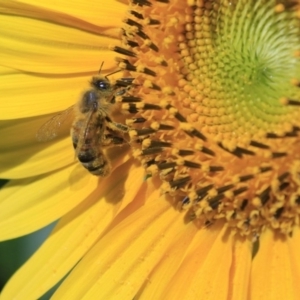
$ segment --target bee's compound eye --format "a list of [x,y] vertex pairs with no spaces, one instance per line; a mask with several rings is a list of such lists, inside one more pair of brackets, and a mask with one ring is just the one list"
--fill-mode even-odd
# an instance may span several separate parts
[[94,81],[93,84],[98,90],[105,91],[109,89],[110,88],[110,84],[109,81],[108,81],[105,79],[98,79]]

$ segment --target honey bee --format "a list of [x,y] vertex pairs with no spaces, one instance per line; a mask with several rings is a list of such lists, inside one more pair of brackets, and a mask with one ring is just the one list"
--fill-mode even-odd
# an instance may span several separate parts
[[109,175],[111,167],[108,159],[103,150],[105,148],[114,145],[121,145],[125,143],[124,134],[128,133],[128,127],[123,124],[115,122],[111,119],[111,113],[114,106],[116,96],[125,94],[132,84],[133,78],[122,78],[112,85],[107,76],[104,77],[99,75],[92,78],[91,83],[91,88],[85,92],[77,104],[58,114],[43,125],[37,132],[37,139],[40,141],[46,141],[55,138],[59,129],[64,121],[71,112],[75,112],[75,118],[71,128],[71,137],[75,151],[75,155],[81,163],[91,174],[103,177]]

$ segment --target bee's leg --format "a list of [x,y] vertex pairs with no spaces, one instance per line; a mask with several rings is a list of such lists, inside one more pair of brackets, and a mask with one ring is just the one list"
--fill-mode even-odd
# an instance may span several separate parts
[[117,131],[125,133],[129,130],[127,125],[120,123],[116,123],[118,122],[110,121],[112,122],[108,122],[107,125],[109,128],[110,129],[114,131]]
[[116,104],[116,97],[125,95],[126,94],[130,87],[128,87],[126,88],[118,90],[115,94],[114,93],[110,101],[110,103],[114,104],[115,102]]
[[127,141],[123,138],[119,136],[112,134],[106,134],[103,139],[102,142],[102,146],[108,146],[117,145],[121,145],[127,143]]
[[121,96],[127,93],[130,88],[131,88],[133,84],[132,83],[134,79],[135,78],[122,78],[118,80],[117,81],[114,87],[116,89],[116,93],[115,91],[113,98],[111,102],[114,103],[115,101],[115,97],[117,96]]

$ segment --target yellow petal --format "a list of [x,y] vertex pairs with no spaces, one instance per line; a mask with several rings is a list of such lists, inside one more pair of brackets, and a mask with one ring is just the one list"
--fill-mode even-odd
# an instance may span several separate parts
[[232,253],[233,243],[232,236],[228,233],[222,223],[207,230],[199,230],[194,240],[194,244],[182,262],[180,267],[171,280],[165,285],[165,289],[161,296],[161,299],[197,299],[216,300],[228,299],[229,285],[229,277],[232,260]]
[[[202,281],[209,285],[206,280],[211,281],[209,274],[203,275],[205,270],[201,272],[203,279],[201,275],[197,276],[197,263],[193,264],[193,261],[202,261],[199,256],[204,256],[204,261],[206,258],[206,252],[209,253],[209,248],[213,246],[214,240],[219,237],[217,231],[207,232],[203,230],[197,233],[193,238],[193,247],[178,240],[173,244],[168,255],[164,257],[158,266],[153,272],[154,274],[146,281],[145,286],[139,293],[139,299],[218,299],[245,299],[248,291],[248,287],[251,263],[251,243],[243,239],[237,238],[233,244],[233,256],[228,277],[221,279],[223,283],[228,285],[228,293],[226,297],[218,287],[215,292],[219,295],[214,297],[212,290],[208,292],[204,289],[202,295],[199,287]],[[179,253],[185,251],[189,251],[184,261]],[[214,260],[220,263],[218,255]],[[186,233],[186,239],[190,234]],[[171,273],[174,279],[170,278]],[[226,260],[230,260],[230,256]],[[194,276],[198,277],[198,281]],[[190,287],[190,281],[192,284]]]
[[21,74],[11,74],[2,77],[0,84],[0,88],[3,94],[2,95],[5,100],[0,102],[0,119],[5,120],[37,116],[67,109],[70,106],[76,103],[79,99],[83,91],[89,87],[88,81],[90,80],[91,76],[85,76],[76,78],[46,78]]
[[[14,69],[45,74],[56,74],[61,73],[65,74],[85,72],[98,69],[100,56],[104,59],[112,58],[112,52],[107,51],[110,44],[116,44],[120,30],[115,26],[122,23],[118,13],[123,13],[126,6],[122,5],[117,7],[122,7],[116,15],[119,21],[115,20],[113,9],[108,6],[103,11],[106,17],[97,16],[103,25],[98,25],[75,17],[63,11],[55,10],[49,10],[35,6],[8,1],[0,7],[0,29],[1,53],[0,64]],[[76,6],[80,2],[76,2],[73,9],[78,11],[82,9],[82,5]],[[92,7],[85,12],[87,17]],[[99,2],[98,6],[102,6]]]
[[[299,226],[294,229],[292,238],[288,239],[287,244],[288,244],[290,261],[291,261],[291,270],[292,276],[298,287],[300,280],[300,258],[299,254],[300,244],[300,230]],[[297,292],[296,294],[299,299],[299,288],[299,286]]]
[[[108,50],[108,45],[113,45],[117,43],[115,39],[99,36],[89,33],[79,31],[73,28],[62,28],[56,25],[38,22],[34,20],[21,18],[18,22],[10,17],[1,16],[0,25],[8,23],[9,25],[2,27],[0,41],[1,45],[1,53],[0,64],[13,69],[26,72],[46,74],[69,74],[73,73],[78,74],[86,72],[97,72],[102,61],[107,61],[106,67],[111,67],[113,62],[114,54]],[[21,26],[27,28],[35,33],[40,32],[41,37],[35,35],[31,36],[24,31]],[[42,27],[41,31],[33,31],[36,26]],[[16,53],[16,50],[12,51],[12,49],[20,49],[20,53]]]
[[[49,116],[20,119],[0,121],[0,135],[1,137],[0,142],[0,146],[1,152],[8,152],[14,149],[20,149],[25,148],[34,144],[46,146],[48,144],[37,143],[37,139],[36,135],[38,130],[51,116]],[[69,120],[67,125],[67,129],[63,127],[63,129],[58,132],[60,137],[64,137],[65,135],[69,135],[69,131],[71,124]]]
[[72,117],[65,121],[58,133],[59,137],[68,136],[64,140],[59,139],[46,143],[38,142],[36,135],[39,129],[50,117],[41,118],[32,118],[4,121],[0,121],[0,137],[1,135],[0,146],[1,151],[0,160],[0,177],[12,179],[28,177],[46,173],[60,168],[75,162],[75,157],[69,132],[70,130]]
[[[126,6],[118,1],[114,0],[106,0],[105,5],[97,0],[89,0],[88,4],[81,0],[73,0],[71,6],[68,0],[39,1],[37,0],[27,0],[25,1],[7,1],[7,7],[23,9],[28,8],[31,6],[34,6],[48,10],[57,11],[77,17],[86,21],[92,23],[100,25],[103,24],[107,25],[110,24],[106,22],[110,21],[114,25],[121,27],[121,22],[124,15],[124,11],[126,8]],[[108,14],[111,14],[110,18],[107,19]],[[110,13],[114,11],[114,15]],[[117,24],[114,22],[118,22]]]
[[72,299],[133,299],[138,290],[151,271],[153,267],[160,259],[172,240],[183,230],[185,230],[183,221],[178,218],[169,204],[158,197],[158,193],[156,190],[151,197],[151,201],[128,217],[105,236],[83,259],[65,281],[54,296],[53,299],[65,299],[66,297]]
[[[10,74],[3,76],[0,85],[3,100],[0,104],[0,119],[5,120],[43,115],[59,111],[64,110],[73,105],[81,98],[83,92],[90,88],[89,83],[91,76],[97,74],[101,61],[101,59],[95,66],[94,72],[90,72],[89,76],[84,76],[60,78],[47,78],[32,76],[21,74]],[[107,59],[105,63],[110,62]]]
[[[299,228],[297,234],[294,238],[280,236],[279,234],[274,234],[274,232],[270,230],[265,231],[260,239],[260,245],[259,250],[253,261],[252,266],[250,289],[250,293],[251,299],[277,300],[286,299],[293,300],[300,299],[299,280],[300,280],[299,265],[298,252],[295,257],[295,251],[299,250],[300,243]],[[291,249],[294,255],[291,255]]]
[[[162,299],[162,293],[168,284],[170,279],[171,275],[176,273],[191,243],[195,237],[198,237],[197,233],[198,229],[191,223],[178,232],[178,234],[174,240],[170,242],[168,249],[163,254],[162,252],[162,257],[158,264],[153,266],[153,270],[147,277],[142,287],[136,295],[137,299]],[[169,288],[173,288],[170,285]]]
[[230,269],[228,287],[229,285],[228,299],[247,299],[248,297],[249,285],[251,269],[252,257],[251,253],[252,251],[252,242],[248,239],[239,237],[235,237],[234,240],[233,254],[232,261]]
[[[118,29],[121,25],[122,19],[126,10],[126,6],[118,2],[112,0],[106,2],[105,8],[100,2],[93,1],[87,5],[81,1],[74,1],[71,6],[67,1],[63,1],[47,3],[34,2],[26,1],[26,3],[19,1],[6,1],[1,4],[0,10],[0,14],[10,16],[15,20],[22,17],[48,23],[56,24],[67,27],[74,28],[84,31],[105,36],[112,36],[117,37]],[[38,32],[40,28],[36,27],[34,31]],[[0,21],[1,26],[5,23]]]
[[[79,98],[83,90],[87,88],[91,76],[98,73],[101,63],[105,62],[102,70],[105,74],[115,68],[115,54],[108,50],[109,46],[118,43],[119,30],[117,26],[121,24],[121,18],[127,6],[114,1],[104,7],[98,2],[94,2],[89,5],[83,5],[82,1],[77,1],[71,5],[65,1],[61,3],[52,3],[48,8],[44,3],[44,8],[34,7],[12,1],[8,1],[0,6],[0,38],[1,52],[0,63],[2,68],[6,67],[6,71],[0,82],[0,88],[2,92],[2,100],[0,106],[0,120],[28,117],[45,114],[65,109],[76,102]],[[72,13],[80,15],[87,19],[91,16],[89,21],[84,21],[71,15]],[[98,20],[99,25],[91,23],[94,19]],[[52,9],[56,8],[57,11],[47,11]],[[63,12],[59,12],[60,4]]]
[[[141,187],[141,183],[143,178],[143,168],[135,168],[130,161],[129,163],[123,165],[113,173],[114,179],[108,178],[103,179],[95,190],[86,191],[87,196],[85,200],[61,219],[45,242],[39,249],[13,277],[4,290],[1,299],[37,299],[52,286],[60,280],[82,257],[102,234],[106,230],[109,223],[119,211],[120,204],[125,196],[132,199]],[[29,279],[24,282],[24,278]]]
[[[48,174],[28,179],[11,181],[0,190],[0,240],[9,239],[29,233],[47,225],[62,216],[88,197],[90,191],[100,188],[99,182],[102,182],[103,178],[92,176],[79,163]],[[120,155],[120,149],[113,149],[107,153],[111,161],[113,172],[108,178],[113,182],[118,166],[122,165],[129,160],[126,149],[122,149],[122,155]],[[131,159],[128,164],[133,164]]]
[[[23,235],[27,234],[45,226],[54,221],[69,211],[85,199],[88,192],[94,190],[98,184],[98,178],[92,177],[82,168],[78,169],[78,167],[71,166],[55,172],[37,177],[28,179],[11,181],[5,187],[0,190],[0,239],[2,240],[14,238]],[[73,196],[76,191],[76,197]]]
[[75,162],[75,158],[70,139],[69,137],[45,148],[45,146],[38,143],[27,147],[19,148],[1,154],[0,159],[0,177],[12,179],[23,178],[39,175],[58,169],[71,164]]

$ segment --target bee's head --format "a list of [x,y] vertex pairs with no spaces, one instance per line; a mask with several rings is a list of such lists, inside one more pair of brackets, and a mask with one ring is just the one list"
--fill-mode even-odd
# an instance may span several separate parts
[[91,85],[96,89],[101,92],[101,91],[105,92],[110,90],[111,89],[111,85],[108,79],[104,77],[96,76],[92,78]]

